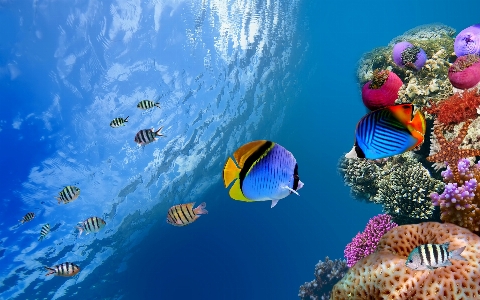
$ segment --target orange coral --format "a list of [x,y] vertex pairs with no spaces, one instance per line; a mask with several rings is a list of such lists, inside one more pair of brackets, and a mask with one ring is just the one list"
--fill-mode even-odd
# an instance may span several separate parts
[[[480,299],[480,238],[468,230],[455,225],[446,223],[427,222],[413,225],[406,225],[395,227],[384,235],[380,241],[376,252],[360,260],[347,273],[343,279],[334,286],[330,298],[336,300],[350,299],[375,300],[380,299],[387,300],[426,300],[449,299],[463,300]],[[461,255],[468,261],[451,260],[452,265],[428,271],[416,271],[405,266],[406,259],[411,251],[416,247],[423,244],[441,244],[450,242],[449,251],[467,246]]]
[[471,89],[465,91],[456,93],[448,98],[437,103],[432,104],[431,107],[424,109],[428,113],[437,116],[438,121],[446,125],[459,123],[470,119],[474,119],[478,117],[477,109],[480,105],[480,95],[476,89]]

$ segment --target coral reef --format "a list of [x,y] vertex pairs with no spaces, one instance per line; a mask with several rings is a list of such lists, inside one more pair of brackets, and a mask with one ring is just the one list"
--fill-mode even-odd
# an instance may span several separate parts
[[[378,245],[376,252],[361,260],[347,272],[344,278],[334,286],[330,299],[341,300],[345,299],[398,300],[429,300],[446,299],[467,300],[476,298],[480,293],[480,237],[465,229],[452,224],[442,224],[434,222],[428,222],[415,225],[407,225],[395,227],[383,236]],[[469,261],[451,260],[452,265],[428,271],[416,271],[409,268],[405,265],[407,257],[413,249],[423,244],[441,244],[450,242],[449,250],[466,247],[461,255]]]
[[379,173],[381,169],[380,165],[383,160],[372,160],[357,158],[346,158],[342,156],[339,161],[338,168],[339,172],[343,179],[346,186],[350,187],[351,196],[356,199],[359,200],[373,201],[373,197],[378,193],[377,181],[379,178]]
[[431,162],[445,162],[452,166],[451,170],[453,174],[453,178],[455,182],[461,182],[460,174],[457,168],[457,163],[460,159],[470,157],[480,156],[480,149],[461,149],[459,148],[468,132],[468,128],[472,121],[468,119],[463,125],[457,136],[449,142],[444,136],[442,132],[444,126],[436,125],[434,127],[434,134],[436,139],[440,146],[440,149],[435,153],[427,157],[427,160]]
[[451,83],[455,88],[462,89],[468,89],[473,87],[480,82],[480,56],[477,54],[469,54],[464,56],[458,57],[449,69],[448,76]]
[[378,243],[383,235],[391,229],[397,226],[397,224],[393,222],[391,216],[384,214],[380,214],[370,219],[366,226],[364,231],[358,233],[346,247],[344,251],[344,255],[347,261],[347,266],[351,267],[361,259],[369,255],[375,251],[377,247]]
[[381,108],[387,106],[395,104],[395,101],[398,97],[398,92],[403,83],[399,77],[394,73],[387,70],[378,70],[374,70],[372,80],[368,82],[363,86],[362,91],[362,99],[364,104],[368,109],[373,110]]
[[442,175],[446,184],[445,188],[442,194],[432,193],[431,197],[433,205],[440,206],[441,212],[441,220],[447,222],[466,228],[473,232],[480,232],[480,187],[478,183],[480,179],[480,162],[476,164],[472,165],[469,159],[462,159],[457,163],[457,168],[460,181],[455,181],[453,172],[448,165],[447,170],[442,172]]
[[403,41],[394,45],[392,52],[392,58],[396,65],[402,68],[409,68],[413,70],[420,70],[424,66],[427,59],[427,55],[423,49],[408,42]]
[[448,98],[437,103],[433,103],[430,107],[423,109],[428,114],[436,116],[436,120],[441,123],[446,125],[460,123],[470,119],[474,119],[478,117],[478,113],[477,109],[480,105],[480,93],[476,88],[456,93]]
[[[399,76],[404,84],[399,90],[397,103],[405,103],[410,102],[421,106],[425,105],[428,101],[436,101],[447,98],[452,92],[452,86],[448,79],[448,70],[450,66],[449,61],[453,59],[453,39],[455,30],[447,26],[435,24],[431,24],[414,28],[395,38],[385,47],[377,48],[363,55],[358,64],[357,73],[358,82],[362,87],[372,76],[374,69],[389,69]],[[407,68],[401,68],[394,63],[392,56],[392,52],[394,45],[402,41],[407,41],[423,49],[429,58],[422,69],[418,71],[413,71]]]
[[326,257],[324,262],[320,261],[316,265],[314,274],[316,279],[301,286],[298,295],[300,299],[307,300],[325,300],[330,298],[330,293],[334,285],[341,279],[342,279],[348,270],[347,263],[343,260],[337,259],[333,261]]
[[476,54],[480,55],[480,24],[476,24],[462,30],[456,37],[454,43],[454,51],[457,56],[463,56],[469,54]]

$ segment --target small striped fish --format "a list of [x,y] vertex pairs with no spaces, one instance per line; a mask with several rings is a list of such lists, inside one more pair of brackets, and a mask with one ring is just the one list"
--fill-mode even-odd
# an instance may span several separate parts
[[146,145],[152,142],[157,140],[156,136],[164,136],[164,135],[160,133],[163,128],[163,126],[156,131],[154,131],[154,128],[150,129],[144,129],[139,131],[135,136],[134,140],[137,144],[142,145]]
[[79,222],[80,226],[76,226],[79,231],[78,237],[79,237],[84,230],[86,232],[86,234],[99,232],[106,224],[106,222],[102,219],[98,217],[91,217],[82,222]]
[[77,199],[80,193],[80,189],[78,187],[74,186],[67,186],[59,192],[59,196],[57,197],[56,198],[59,204],[62,202],[66,204],[73,201]]
[[50,267],[45,267],[45,268],[50,271],[45,275],[48,276],[52,274],[56,276],[71,277],[77,274],[80,270],[79,266],[73,263],[68,262],[64,262],[64,263]]
[[193,208],[195,202],[183,204],[173,206],[168,210],[167,217],[167,223],[176,226],[182,226],[187,225],[193,222],[199,218],[201,214],[206,214],[209,212],[205,209],[206,205],[206,202],[201,203],[197,208]]
[[406,266],[414,270],[432,270],[441,267],[448,266],[452,265],[450,259],[454,259],[466,261],[468,260],[460,255],[464,250],[465,246],[455,250],[449,251],[448,252],[449,242],[442,244],[424,244],[419,246],[412,250],[408,257],[406,262]]
[[42,226],[39,239],[38,240],[40,241],[44,239],[46,235],[50,232],[50,225],[48,223],[43,226]]
[[110,122],[110,126],[113,128],[116,128],[127,125],[124,123],[128,122],[129,115],[125,119],[120,117],[114,119]]
[[156,103],[152,101],[148,100],[142,100],[137,104],[137,108],[143,109],[144,110],[149,109],[155,106],[159,108],[160,108],[160,103],[158,102]]
[[32,220],[35,216],[35,213],[31,212],[29,212],[20,220],[19,220],[21,223],[22,224],[26,222],[28,222]]

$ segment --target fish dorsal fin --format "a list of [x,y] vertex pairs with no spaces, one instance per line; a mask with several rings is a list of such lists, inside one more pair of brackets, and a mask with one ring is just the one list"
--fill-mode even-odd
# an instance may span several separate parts
[[253,202],[253,201],[246,198],[241,190],[240,185],[240,180],[236,180],[234,184],[229,191],[229,194],[231,198],[236,200],[248,202]]
[[254,141],[246,144],[237,149],[233,155],[233,158],[234,156],[236,162],[240,168],[243,168],[245,162],[251,155],[257,151],[269,141],[263,140],[257,140],[259,141]]

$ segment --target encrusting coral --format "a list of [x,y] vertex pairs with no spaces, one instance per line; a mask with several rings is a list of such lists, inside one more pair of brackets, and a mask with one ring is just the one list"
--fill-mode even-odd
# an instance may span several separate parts
[[377,247],[378,243],[383,235],[391,229],[399,225],[393,222],[391,216],[384,214],[380,214],[370,219],[366,226],[364,232],[358,233],[346,247],[344,251],[344,255],[347,261],[348,267],[352,267],[357,262],[361,259],[369,255],[375,251]]
[[[477,299],[480,294],[480,237],[465,229],[453,224],[442,224],[434,222],[427,222],[418,224],[398,226],[386,233],[379,242],[376,252],[362,259],[349,270],[343,279],[336,284],[333,288],[330,299],[339,300],[349,299],[376,300],[432,300],[445,299],[466,300]],[[411,269],[405,265],[407,257],[414,248],[423,244],[441,244],[449,242],[449,251],[463,247],[467,247],[460,255],[468,261],[451,260],[452,265],[438,268],[433,270],[417,271]]]
[[458,163],[457,168],[460,181],[455,181],[454,176],[449,166],[442,173],[444,180],[447,184],[442,194],[432,193],[431,197],[433,205],[440,206],[441,212],[441,220],[450,223],[466,228],[473,232],[480,233],[480,187],[478,183],[480,180],[480,162],[476,164],[472,165],[468,159],[461,159]]
[[307,300],[327,300],[333,287],[339,280],[343,278],[348,270],[348,268],[345,260],[337,259],[333,261],[326,257],[324,262],[320,261],[316,265],[314,274],[316,279],[301,286],[298,295],[300,299]]

